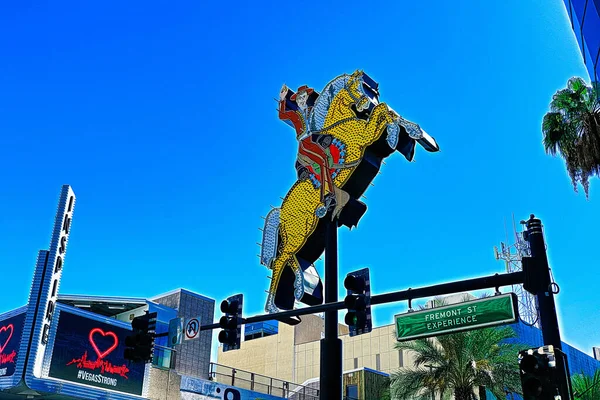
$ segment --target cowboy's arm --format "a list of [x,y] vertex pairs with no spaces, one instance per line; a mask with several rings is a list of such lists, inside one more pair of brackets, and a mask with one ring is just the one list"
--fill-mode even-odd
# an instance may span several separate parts
[[296,112],[292,110],[288,110],[286,106],[286,99],[283,99],[279,101],[279,118],[282,120],[290,120],[294,121],[294,117],[298,118]]
[[290,121],[297,133],[297,135],[301,133],[303,129],[303,125],[302,118],[297,111],[291,110],[286,109],[285,99],[280,101],[279,114],[279,119],[286,121]]

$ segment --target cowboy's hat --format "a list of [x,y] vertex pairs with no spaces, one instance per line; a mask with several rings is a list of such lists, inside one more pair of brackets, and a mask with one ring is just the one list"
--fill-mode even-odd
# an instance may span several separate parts
[[302,92],[306,92],[309,95],[313,93],[314,91],[313,89],[308,87],[307,85],[303,85],[298,88],[297,92],[290,97],[291,100],[294,101],[296,100],[296,96],[300,93]]

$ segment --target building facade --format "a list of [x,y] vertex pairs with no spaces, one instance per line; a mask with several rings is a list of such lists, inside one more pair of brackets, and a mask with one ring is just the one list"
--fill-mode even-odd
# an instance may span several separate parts
[[600,82],[600,0],[564,0],[569,18],[583,57],[584,62],[586,66],[592,81]]
[[[175,354],[173,368],[180,374],[193,377],[208,379],[208,375],[210,360],[210,351],[212,343],[212,331],[202,331],[199,335],[199,339],[183,342],[174,346]],[[186,318],[199,317],[201,325],[213,324],[215,301],[193,292],[183,289],[176,290],[153,298],[151,301],[177,311],[177,318]],[[156,339],[156,344],[168,349],[167,337],[162,337]],[[168,332],[168,321],[161,326],[161,332]],[[169,357],[170,363],[170,353],[165,350],[165,357]]]
[[[259,374],[265,375],[299,384],[304,384],[320,376],[320,340],[324,334],[324,321],[320,316],[314,315],[302,316],[302,322],[294,327],[279,322],[277,332],[268,336],[243,340],[240,349],[223,353],[221,345],[218,350],[217,364],[237,368]],[[349,336],[348,327],[340,324],[338,332],[343,344],[343,371],[349,371],[364,368],[388,374],[412,362],[411,354],[393,349],[395,340],[393,324],[375,328],[369,333],[353,337]]]
[[[320,316],[314,315],[302,316],[302,323],[294,326],[278,323],[274,321],[269,321],[269,335],[254,337],[255,327],[245,334],[245,339],[241,343],[240,349],[223,353],[221,345],[218,350],[217,364],[235,368],[299,384],[310,378],[319,376],[318,365],[316,368],[312,360],[307,365],[304,352],[308,349],[307,345],[311,343],[310,352],[318,351],[319,341],[324,336],[324,321]],[[342,335],[348,335],[348,327],[340,324],[338,332]],[[303,361],[299,365],[299,357],[303,357]],[[302,348],[302,354],[298,353]]]
[[[240,368],[252,372],[267,374],[275,378],[284,379],[303,385],[318,387],[318,381],[320,374],[320,341],[323,330],[322,319],[317,316],[303,316],[303,322],[293,327],[279,323],[278,332],[267,337],[252,338],[243,342],[239,350],[223,353],[219,347],[217,363],[236,368]],[[393,348],[396,343],[395,326],[392,324],[373,328],[370,333],[352,337],[348,335],[347,327],[340,326],[340,338],[343,343],[343,370],[346,377],[350,371],[362,369],[380,372],[387,376],[402,368],[412,368],[414,364],[414,354]],[[591,376],[600,366],[600,361],[563,342],[563,350],[567,355],[571,374],[583,373]],[[533,348],[544,345],[541,329],[519,322],[511,325],[517,336],[509,341]],[[444,304],[451,304],[473,299],[470,294],[459,294],[444,298]],[[344,378],[345,385],[350,378]],[[514,394],[513,399],[520,398]],[[361,394],[360,399],[366,398]]]

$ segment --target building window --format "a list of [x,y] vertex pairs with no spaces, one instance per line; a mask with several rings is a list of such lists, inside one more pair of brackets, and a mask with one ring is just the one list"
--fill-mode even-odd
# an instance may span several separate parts
[[403,350],[399,350],[399,367],[404,367],[404,363]]
[[358,358],[354,358],[354,367],[355,369],[358,368]]
[[377,371],[381,371],[381,365],[380,358],[380,354],[376,354],[375,358],[376,364],[376,369]]

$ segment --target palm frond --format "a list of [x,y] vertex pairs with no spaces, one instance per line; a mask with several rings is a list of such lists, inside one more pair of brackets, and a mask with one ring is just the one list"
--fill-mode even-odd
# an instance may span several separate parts
[[563,115],[558,112],[550,112],[545,115],[542,124],[543,140],[545,152],[555,156],[560,147],[560,143],[565,143],[565,139],[570,136],[569,134],[573,129],[568,123],[563,120]]
[[427,339],[417,339],[412,341],[395,343],[395,348],[399,350],[407,350],[411,352],[415,355],[414,363],[415,367],[427,364],[441,365],[445,362],[445,358],[440,348],[436,346],[434,341],[431,339],[425,338]]
[[432,390],[435,390],[435,386],[432,381],[429,372],[421,369],[417,369],[413,370],[401,370],[395,373],[391,377],[390,391],[393,398],[406,399],[406,398],[417,399],[423,398],[424,399],[430,398],[430,394]]
[[564,160],[575,191],[579,183],[583,186],[586,196],[589,196],[589,178],[593,176],[600,176],[600,86],[596,81],[589,87],[582,78],[574,77],[567,82],[567,87],[556,92],[550,103],[550,111],[544,117],[542,124],[543,142],[546,153],[553,155],[560,154]]
[[595,400],[600,399],[600,369],[597,369],[593,376],[586,375],[582,373],[573,375],[571,378],[571,380],[573,391],[579,396],[575,396],[580,400]]

